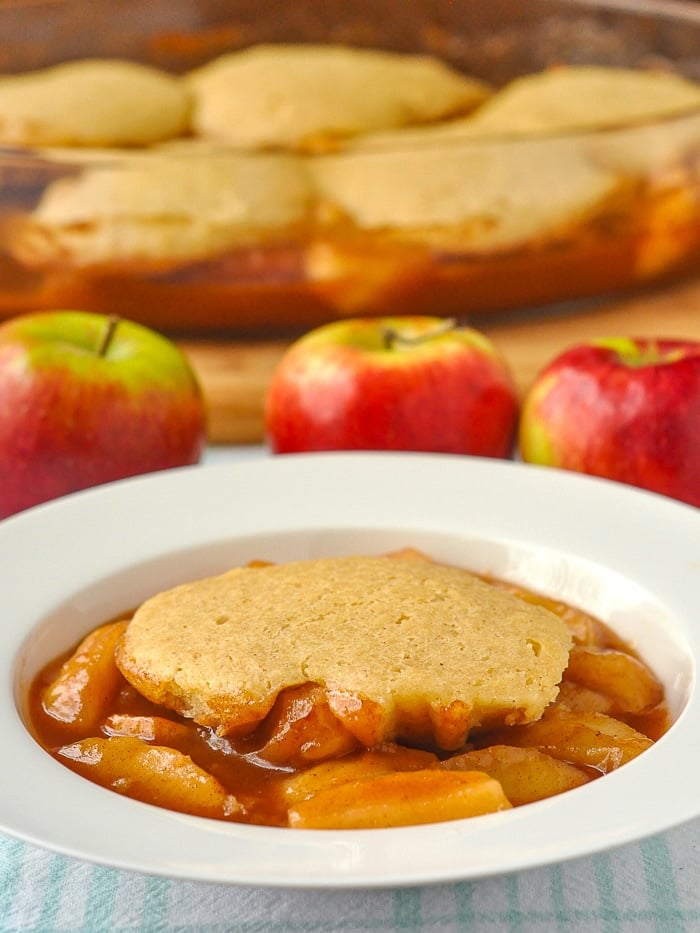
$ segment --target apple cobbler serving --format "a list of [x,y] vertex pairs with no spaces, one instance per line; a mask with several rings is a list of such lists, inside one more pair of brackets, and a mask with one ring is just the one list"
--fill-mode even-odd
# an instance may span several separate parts
[[275,564],[259,561],[156,594],[126,616],[97,627],[72,651],[47,665],[31,685],[31,730],[35,738],[55,759],[85,778],[128,797],[196,816],[280,827],[342,829],[384,827],[439,822],[507,810],[580,787],[642,754],[670,725],[663,687],[647,665],[603,623],[575,608],[516,586],[433,561],[409,549],[388,555],[311,559]]

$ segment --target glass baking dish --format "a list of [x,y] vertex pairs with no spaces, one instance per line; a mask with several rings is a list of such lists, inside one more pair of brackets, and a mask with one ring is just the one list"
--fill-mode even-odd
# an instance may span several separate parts
[[[142,255],[131,232],[166,223],[182,179],[196,179],[203,163],[215,161],[225,177],[229,158],[241,157],[233,143],[204,148],[190,128],[159,147],[59,147],[0,143],[0,318],[42,308],[72,307],[119,314],[172,333],[286,336],[339,317],[396,313],[431,313],[476,322],[502,313],[515,315],[556,304],[618,294],[692,275],[700,269],[700,104],[661,117],[592,128],[521,133],[506,126],[481,134],[416,132],[368,134],[323,151],[278,154],[245,152],[245,157],[291,158],[307,184],[303,210],[289,222],[268,221],[188,251],[189,235],[209,222],[207,212],[221,213],[235,181],[198,207],[182,184],[183,205],[162,246]],[[521,77],[564,65],[659,70],[700,82],[700,8],[696,3],[569,0],[440,0],[351,0],[307,0],[303,3],[182,0],[0,2],[0,72],[18,74],[78,59],[123,59],[146,63],[180,77],[231,51],[268,43],[341,45],[429,55],[497,90]],[[147,193],[136,205],[112,182],[147,157],[152,163],[141,175]],[[81,192],[80,208],[56,206],[56,192]],[[144,203],[168,204],[148,214]]]

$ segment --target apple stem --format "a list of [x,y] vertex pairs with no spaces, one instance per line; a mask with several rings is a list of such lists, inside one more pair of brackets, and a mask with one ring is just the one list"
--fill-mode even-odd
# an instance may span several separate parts
[[107,320],[96,351],[98,356],[105,356],[109,348],[120,319],[115,315],[110,315]]
[[448,333],[456,328],[458,322],[453,318],[448,318],[438,322],[434,327],[419,334],[412,334],[390,327],[384,328],[382,333],[385,348],[390,349],[397,344],[410,345],[419,345],[434,338]]

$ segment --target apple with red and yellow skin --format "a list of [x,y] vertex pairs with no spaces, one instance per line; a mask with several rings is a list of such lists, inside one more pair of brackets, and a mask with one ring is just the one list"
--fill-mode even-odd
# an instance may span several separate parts
[[320,326],[291,344],[273,373],[266,398],[265,418],[268,443],[274,453],[338,450],[388,450],[445,452],[507,458],[512,452],[519,408],[518,396],[505,361],[488,338],[474,329],[456,326],[452,320],[426,316],[352,318]]
[[644,488],[700,507],[700,343],[688,340],[615,337],[582,343],[559,354],[538,375],[524,396],[519,429],[519,448],[523,460],[598,476]]
[[197,379],[185,355],[168,338],[133,322],[80,311],[59,310],[23,314],[0,324],[0,517],[4,518],[32,506],[81,489],[138,474],[196,463],[201,457],[205,442],[205,407]]

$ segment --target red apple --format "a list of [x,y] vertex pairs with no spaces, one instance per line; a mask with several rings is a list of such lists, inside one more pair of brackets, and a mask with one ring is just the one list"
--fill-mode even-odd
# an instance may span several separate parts
[[175,345],[166,338],[138,324],[86,312],[56,311],[18,316],[0,324],[0,517],[5,517],[36,504],[87,487],[133,475],[198,462],[205,442],[205,412],[200,388],[187,359]]
[[683,340],[639,338],[613,338],[596,340],[574,347],[558,356],[537,376],[524,398],[519,431],[520,452],[525,461],[578,471],[638,486],[700,506],[700,343]]
[[321,326],[296,341],[286,352],[273,374],[267,396],[265,413],[267,436],[274,453],[343,449],[432,451],[503,457],[511,454],[518,413],[517,394],[507,366],[491,342],[475,329],[455,326],[453,321],[432,317],[408,316],[367,319],[350,319]]

